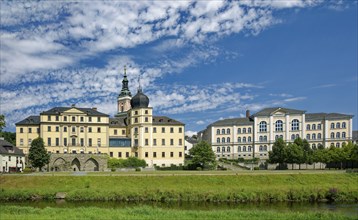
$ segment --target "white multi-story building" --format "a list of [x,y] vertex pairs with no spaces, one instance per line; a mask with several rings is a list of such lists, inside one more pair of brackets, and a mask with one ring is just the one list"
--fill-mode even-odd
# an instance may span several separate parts
[[204,130],[198,133],[198,137],[203,140],[208,141],[211,145],[218,158],[223,157],[232,159],[241,158],[250,158],[254,157],[264,159],[268,159],[268,152],[272,150],[272,146],[276,139],[281,138],[287,142],[293,142],[298,136],[307,140],[312,148],[316,148],[320,145],[327,147],[331,146],[340,147],[342,144],[352,140],[352,121],[353,115],[349,115],[336,113],[306,113],[306,111],[277,107],[275,108],[266,108],[252,115],[247,110],[245,118],[236,118],[220,120],[211,124]]
[[0,172],[21,172],[25,167],[25,156],[23,152],[18,148],[14,146],[10,143],[6,141],[2,138],[0,138]]

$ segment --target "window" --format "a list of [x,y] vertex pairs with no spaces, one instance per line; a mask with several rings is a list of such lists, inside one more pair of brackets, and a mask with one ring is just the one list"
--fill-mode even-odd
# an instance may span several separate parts
[[172,152],[170,152],[170,157],[174,157],[174,153]]
[[59,121],[59,116],[55,116],[55,120],[58,121]]
[[28,145],[31,145],[32,141],[32,139],[28,139]]
[[179,144],[181,147],[182,143],[182,139],[179,139]]
[[230,134],[230,129],[228,128],[226,132],[228,134]]
[[246,146],[243,146],[243,150],[245,153],[246,149]]
[[51,130],[51,126],[48,126],[48,129],[47,129],[49,133]]
[[117,129],[114,129],[114,135],[117,135]]
[[296,134],[296,139],[299,138],[299,134]]
[[97,122],[101,122],[101,117],[97,117]]
[[122,152],[118,152],[118,157],[122,158],[120,157],[122,157]]
[[148,152],[145,152],[145,156],[147,159],[148,155]]
[[277,120],[275,123],[275,131],[283,131],[283,124],[282,120]]
[[227,148],[223,147],[222,148],[222,152],[225,153],[225,149]]
[[76,127],[74,126],[72,126],[72,131],[73,133],[76,132]]
[[217,138],[217,143],[220,143],[220,138]]
[[267,147],[268,146],[264,145],[264,149],[262,150],[267,151]]
[[317,137],[319,138],[317,139],[321,139],[321,133],[318,133]]
[[23,133],[23,128],[20,128],[20,133]]
[[316,144],[312,144],[312,149],[316,149]]
[[238,128],[238,132],[240,135],[241,131],[241,128]]
[[227,152],[230,152],[231,149],[229,148],[231,147],[227,147]]
[[338,121],[336,124],[336,128],[340,128],[340,123]]
[[113,152],[110,152],[110,157],[113,157]]
[[342,128],[346,128],[346,122],[342,122]]
[[263,140],[263,136],[259,136],[259,142],[262,142]]
[[217,147],[217,151],[219,154],[220,150],[220,147]]
[[97,133],[100,133],[101,132],[101,128],[99,126],[97,129]]
[[156,158],[157,156],[156,152],[153,152],[153,157]]
[[88,127],[88,132],[91,133],[92,131],[92,127]]
[[75,116],[72,116],[72,122],[75,122],[76,121],[75,118],[76,120]]
[[312,139],[315,140],[316,138],[316,134],[312,134]]
[[312,126],[312,130],[316,130],[316,124],[313,124]]
[[122,130],[122,135],[125,135],[125,130]]
[[135,111],[135,115],[138,115],[138,111]]
[[165,127],[162,127],[162,133],[165,133]]
[[230,143],[230,137],[227,137],[227,141],[225,142]]
[[339,148],[340,147],[340,143],[336,143],[336,147]]
[[82,115],[80,118],[81,123],[82,122],[84,122],[84,117]]
[[138,118],[135,118],[134,121],[134,123],[138,123]]
[[153,145],[156,146],[157,144],[157,140],[155,139],[153,139]]
[[145,145],[148,146],[149,144],[149,143],[148,139],[145,139]]
[[241,137],[238,137],[238,142],[241,143]]
[[275,135],[275,140],[278,140],[279,139],[279,135]]
[[265,121],[261,121],[259,124],[259,132],[267,132],[267,123]]
[[243,137],[243,142],[246,143],[246,137]]
[[321,124],[318,124],[317,127],[318,130],[321,130]]
[[342,138],[346,138],[346,132],[342,132]]
[[267,140],[267,136],[265,134],[264,139],[265,143]]
[[145,114],[148,114],[148,110],[145,110]]
[[64,121],[67,121],[67,116],[64,116]]
[[23,139],[20,139],[20,146],[23,146]]
[[148,127],[145,127],[145,133],[148,133],[149,131]]
[[182,152],[179,152],[179,157],[182,157]]
[[92,146],[92,138],[89,138],[88,145],[91,146]]
[[129,156],[129,152],[126,152],[126,158],[130,157]]
[[331,132],[331,136],[330,134],[331,139],[334,139],[334,132]]
[[243,133],[246,133],[246,128],[243,128]]
[[310,130],[310,124],[307,124],[306,126],[306,130]]
[[170,133],[174,133],[174,128],[172,126],[170,129]]
[[145,117],[145,122],[148,122],[148,117]]
[[335,128],[335,124],[333,123],[331,123],[331,129],[334,129]]
[[251,137],[248,137],[248,142],[251,142]]
[[97,146],[100,147],[101,145],[101,138],[98,138],[97,141]]
[[336,134],[336,138],[339,139],[340,137],[340,132],[337,132]]
[[217,129],[216,134],[220,134],[220,129]]
[[92,122],[92,117],[88,117],[88,121],[91,122]]
[[174,144],[174,139],[170,139],[170,145],[173,146]]
[[242,147],[238,146],[238,152],[241,152],[241,148]]
[[294,132],[295,131],[299,130],[299,120],[295,119],[293,120],[292,121],[291,128]]
[[248,151],[252,152],[250,151],[252,150],[251,146],[248,146]]
[[64,138],[64,146],[67,146],[67,138]]
[[291,140],[295,140],[295,135],[293,133],[291,136]]
[[165,158],[165,152],[162,152],[162,158]]
[[222,141],[222,143],[225,143],[225,138],[223,136]]
[[72,138],[72,146],[76,146],[76,139],[74,138]]
[[32,128],[28,128],[28,133],[32,133]]
[[56,145],[57,146],[59,146],[59,138],[57,138],[55,139]]
[[51,146],[51,138],[48,138],[47,144],[49,145],[47,146]]
[[52,116],[48,115],[48,121],[51,121],[51,117]]
[[138,146],[138,139],[134,139],[134,146]]
[[264,146],[260,145],[259,150],[260,152],[263,151],[263,147]]
[[80,141],[80,145],[83,146],[84,146],[84,138],[81,138]]
[[162,146],[166,145],[165,144],[165,139],[162,139]]
[[225,129],[222,129],[222,134],[225,134]]
[[56,126],[55,128],[56,132],[59,132],[59,126]]
[[180,126],[179,131],[179,133],[182,133],[182,128]]
[[157,128],[155,127],[153,127],[153,133],[157,133]]

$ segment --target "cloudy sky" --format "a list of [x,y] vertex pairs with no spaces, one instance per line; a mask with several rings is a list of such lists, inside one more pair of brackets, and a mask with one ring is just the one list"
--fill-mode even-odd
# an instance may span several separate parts
[[354,114],[354,129],[358,129],[357,120],[357,1],[289,0],[202,1],[1,1],[1,52],[1,114],[5,114],[8,131],[13,131],[15,123],[31,115],[37,115],[42,111],[58,106],[99,107],[99,111],[112,115],[116,113],[116,99],[120,90],[124,64],[126,65],[132,94],[136,93],[139,75],[145,93],[149,96],[155,115],[165,115],[184,122],[189,133],[204,129],[208,124],[222,118],[243,116],[247,108],[253,113],[265,107],[279,106],[304,110],[308,112],[336,112]]

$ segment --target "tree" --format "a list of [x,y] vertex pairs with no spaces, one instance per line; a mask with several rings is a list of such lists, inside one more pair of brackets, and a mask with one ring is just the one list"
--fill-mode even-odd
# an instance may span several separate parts
[[47,152],[45,148],[43,139],[40,137],[38,137],[31,142],[31,146],[29,150],[29,155],[28,157],[33,167],[41,169],[43,166],[49,163],[50,156]]
[[5,126],[6,127],[5,117],[2,113],[0,116],[0,132],[2,132],[2,130]]
[[200,167],[203,169],[207,169],[211,170],[216,168],[217,165],[216,158],[215,154],[208,143],[204,141],[201,141],[188,151],[192,157],[192,158],[190,162],[190,166],[196,167]]
[[272,163],[279,163],[279,169],[281,169],[282,164],[286,161],[287,149],[286,143],[285,143],[281,137],[274,142],[272,149],[273,150],[269,152],[269,162]]
[[295,143],[289,143],[287,147],[287,153],[286,162],[292,164],[292,170],[294,164],[298,164],[300,165],[304,160],[304,153],[302,148]]

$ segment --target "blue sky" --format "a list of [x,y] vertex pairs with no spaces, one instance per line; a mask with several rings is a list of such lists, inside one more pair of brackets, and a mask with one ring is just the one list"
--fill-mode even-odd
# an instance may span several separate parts
[[287,0],[248,1],[103,1],[56,2],[52,1],[29,2],[1,1],[0,57],[1,65],[1,114],[6,114],[7,131],[14,131],[14,123],[55,106],[68,106],[72,104],[82,107],[98,107],[99,111],[114,115],[116,111],[116,99],[121,87],[124,65],[126,65],[132,94],[136,93],[139,74],[144,92],[148,95],[155,115],[166,115],[185,123],[188,134],[204,129],[207,125],[219,119],[231,117],[243,117],[247,108],[253,113],[265,107],[279,106],[304,110],[308,112],[337,112],[355,115],[353,129],[358,130],[357,117],[357,52],[357,1]]

